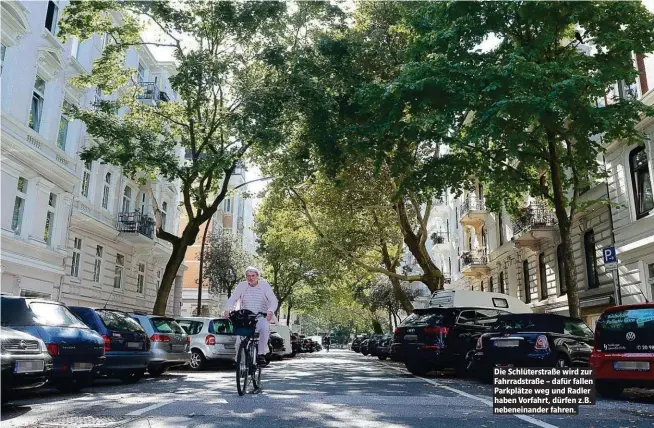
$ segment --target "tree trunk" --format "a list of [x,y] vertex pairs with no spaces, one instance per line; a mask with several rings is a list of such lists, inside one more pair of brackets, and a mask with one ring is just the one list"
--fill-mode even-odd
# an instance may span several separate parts
[[383,330],[378,320],[374,319],[371,322],[373,329],[374,333],[377,334],[383,334]]
[[389,331],[392,332],[394,330],[393,325],[391,311],[390,306],[388,309]]
[[564,200],[564,192],[561,167],[559,163],[555,135],[548,131],[548,142],[549,160],[553,191],[555,212],[558,221],[565,262],[564,276],[567,287],[567,292],[569,311],[571,317],[581,319],[581,315],[577,284],[576,283],[576,269],[571,240],[571,219],[568,215]]
[[188,247],[195,240],[195,236],[192,240],[190,235],[187,235],[185,240],[184,234],[180,239],[173,244],[173,249],[170,257],[166,265],[153,310],[153,314],[162,316],[166,315],[166,309],[169,295],[172,288],[180,266],[183,262]]
[[207,222],[204,230],[201,244],[201,248],[199,266],[198,288],[197,309],[197,316],[201,316],[202,300],[203,276],[204,256],[205,244],[207,235],[211,221],[211,217]]
[[425,245],[415,233],[407,215],[403,199],[395,204],[395,209],[399,217],[399,223],[404,242],[411,253],[415,257],[418,264],[421,268],[423,272],[423,277],[422,282],[427,286],[431,293],[443,289],[443,283],[442,274],[439,268],[435,265],[430,256]]
[[289,328],[290,330],[291,325],[290,321],[291,311],[291,307],[290,300],[287,306],[287,325]]

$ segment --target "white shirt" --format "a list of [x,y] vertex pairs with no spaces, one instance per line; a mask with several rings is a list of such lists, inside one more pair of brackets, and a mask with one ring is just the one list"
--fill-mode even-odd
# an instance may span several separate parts
[[257,286],[248,286],[244,291],[242,298],[242,309],[246,309],[251,311],[255,313],[264,312],[264,313],[268,311],[268,307],[269,305],[267,300],[263,289],[257,285]]

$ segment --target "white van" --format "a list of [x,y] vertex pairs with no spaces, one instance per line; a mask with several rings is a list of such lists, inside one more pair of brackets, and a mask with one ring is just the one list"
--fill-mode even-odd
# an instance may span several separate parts
[[283,338],[284,342],[284,350],[280,352],[276,352],[275,354],[281,357],[286,356],[291,356],[292,350],[290,330],[288,326],[277,324],[270,324],[270,332],[279,334]]
[[501,293],[463,290],[441,290],[433,293],[428,304],[428,308],[439,307],[446,308],[451,307],[484,308],[493,309],[497,309],[512,313],[532,313],[532,308],[520,300],[514,297]]

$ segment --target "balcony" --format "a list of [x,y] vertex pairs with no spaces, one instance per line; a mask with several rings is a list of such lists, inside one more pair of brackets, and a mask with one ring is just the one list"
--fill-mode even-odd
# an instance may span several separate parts
[[170,100],[166,92],[160,91],[156,83],[154,82],[140,82],[139,84],[143,91],[143,92],[137,95],[137,99],[144,100],[150,100],[155,102],[160,101],[166,102]]
[[484,251],[478,250],[471,250],[473,251],[466,252],[462,254],[462,265],[461,272],[466,277],[480,278],[486,275],[490,274],[490,268],[488,265],[488,256],[485,250]]
[[480,234],[482,228],[486,222],[488,214],[488,212],[485,207],[485,203],[483,198],[476,198],[469,198],[464,201],[461,207],[459,221],[464,226],[469,226],[474,227]]
[[528,248],[534,251],[539,251],[541,242],[555,239],[559,232],[556,219],[552,212],[544,204],[538,203],[532,203],[519,215],[513,224],[513,240],[518,248]]
[[124,212],[118,214],[118,224],[117,224],[120,235],[133,244],[141,244],[152,245],[155,234],[155,220],[149,216],[136,212]]

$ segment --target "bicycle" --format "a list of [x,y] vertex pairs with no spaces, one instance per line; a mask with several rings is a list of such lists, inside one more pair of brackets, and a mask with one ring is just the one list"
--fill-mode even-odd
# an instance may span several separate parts
[[234,329],[234,334],[241,336],[241,342],[237,352],[236,367],[236,377],[237,389],[239,396],[243,396],[246,392],[250,377],[255,391],[260,390],[261,384],[261,368],[257,363],[258,336],[255,337],[257,320],[262,316],[264,317],[268,314],[262,312],[254,313],[248,310],[231,311],[230,316]]

